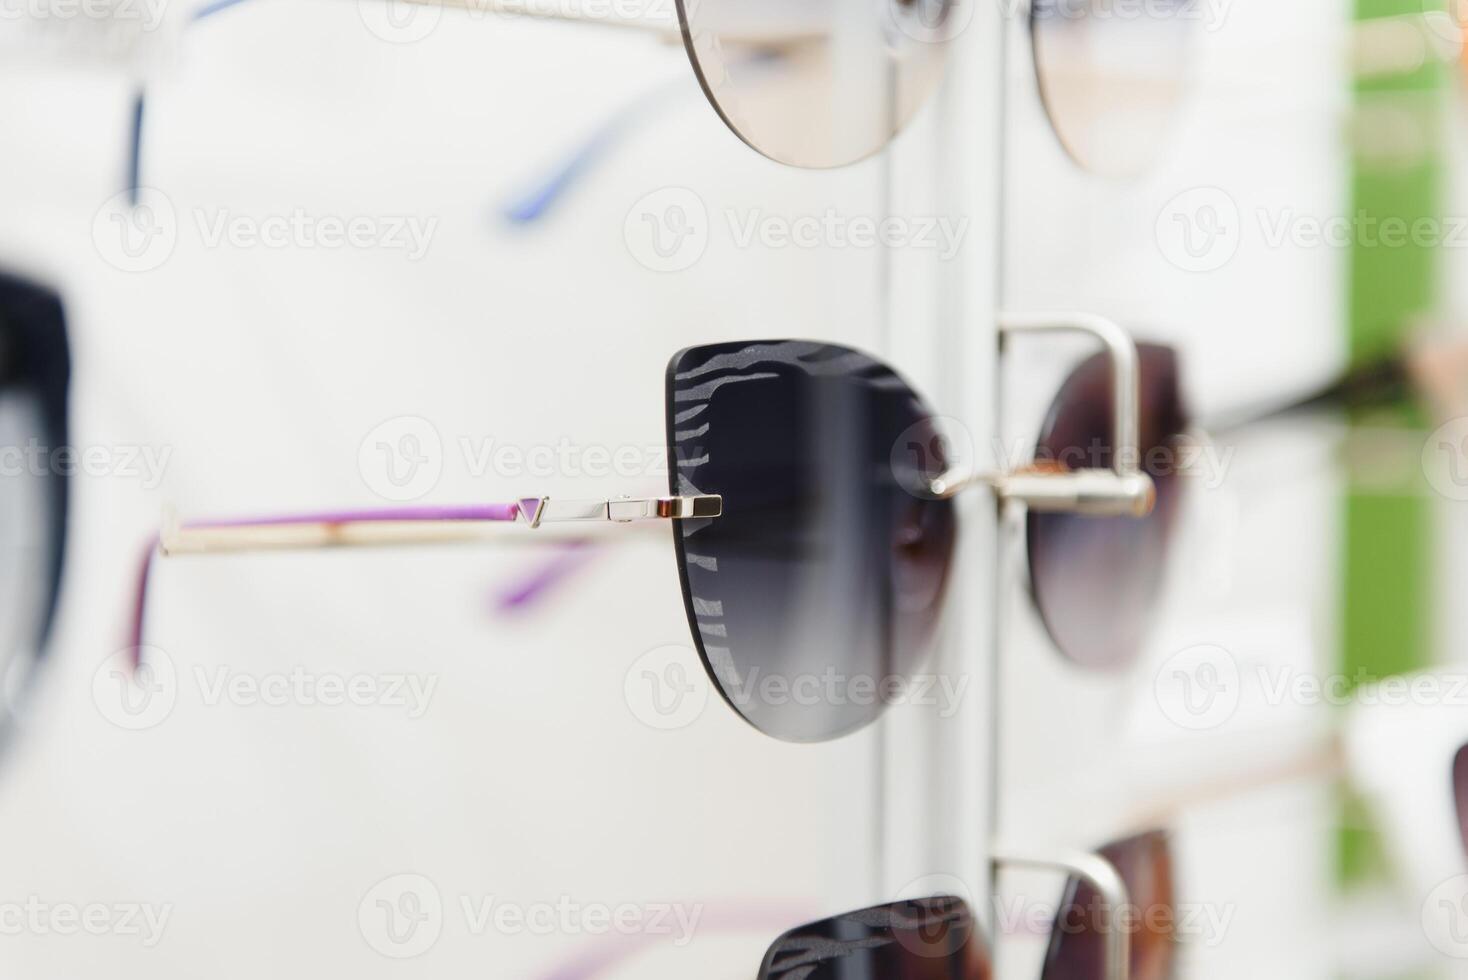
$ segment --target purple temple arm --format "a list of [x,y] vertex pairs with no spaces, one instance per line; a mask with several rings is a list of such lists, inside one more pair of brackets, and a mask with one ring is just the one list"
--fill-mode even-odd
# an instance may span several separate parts
[[[181,525],[181,530],[284,527],[313,525],[340,527],[355,524],[454,522],[514,522],[520,518],[521,512],[518,502],[448,507],[411,507],[314,513],[268,517],[195,521]],[[139,570],[129,644],[135,669],[140,665],[144,638],[148,586],[154,562],[160,550],[161,535],[150,541]]]
[[136,672],[142,661],[142,646],[144,631],[144,619],[148,586],[154,561],[158,552],[158,542],[156,537],[146,547],[137,575],[129,636],[128,648],[131,654],[131,669]]
[[566,580],[590,563],[595,558],[596,550],[594,542],[589,539],[580,539],[564,543],[548,560],[518,576],[497,591],[493,600],[494,610],[501,614],[510,615],[525,611],[535,605]]
[[316,524],[343,525],[357,523],[421,522],[436,521],[468,521],[473,522],[516,521],[521,513],[516,502],[450,507],[410,507],[313,513],[255,518],[209,520],[188,522],[182,525],[183,529],[242,528],[247,527],[281,527]]

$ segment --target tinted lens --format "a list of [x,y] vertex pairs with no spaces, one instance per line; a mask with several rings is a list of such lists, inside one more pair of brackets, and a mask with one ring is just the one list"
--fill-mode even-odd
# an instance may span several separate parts
[[[1163,346],[1140,346],[1140,464],[1156,482],[1157,498],[1153,512],[1144,518],[1087,516],[1032,512],[1027,519],[1029,568],[1034,601],[1054,642],[1064,655],[1083,666],[1105,668],[1123,665],[1138,654],[1163,578],[1164,559],[1180,496],[1179,447],[1188,422],[1180,396],[1175,352]],[[1061,388],[1037,444],[1036,461],[1073,468],[1111,468],[1114,458],[1111,418],[1112,381],[1109,358],[1100,354],[1083,363]]]
[[686,47],[707,95],[728,125],[754,149],[782,163],[821,169],[851,163],[882,149],[922,105],[941,75],[946,40],[956,24],[951,0],[816,0],[795,5],[768,0],[678,0]]
[[1035,65],[1041,93],[1055,132],[1070,155],[1083,167],[1104,175],[1131,176],[1145,169],[1160,152],[1174,121],[1185,91],[1191,29],[1197,16],[1196,0],[1153,0],[1141,6],[1133,0],[1033,0],[1031,24]]
[[[0,444],[14,463],[0,478],[0,689],[12,693],[26,680],[36,657],[41,653],[55,605],[63,550],[67,500],[66,478],[57,469],[51,451],[67,444],[66,395],[70,367],[60,301],[49,291],[0,275]],[[7,716],[9,705],[0,701],[0,722]]]
[[[1130,980],[1168,980],[1173,974],[1176,915],[1171,855],[1166,833],[1154,832],[1109,845],[1099,853],[1116,868],[1128,891],[1128,907],[1120,912],[1130,940]],[[1065,896],[1055,922],[1042,980],[1105,980],[1106,929],[1113,913],[1092,886],[1073,878],[1067,882]]]
[[[912,670],[935,628],[953,549],[955,522],[952,505],[903,489],[920,485],[917,468],[942,471],[941,449],[921,401],[895,373],[869,357],[846,348],[807,342],[762,342],[694,348],[676,355],[668,370],[668,421],[673,493],[723,495],[723,516],[676,522],[675,535],[689,620],[706,665],[729,703],[757,728],[780,739],[806,741],[834,738],[873,721]],[[908,444],[919,448],[909,455],[893,449]]]
[[1453,784],[1456,812],[1464,848],[1465,855],[1468,855],[1468,745],[1464,745],[1456,754],[1453,765]]
[[988,952],[966,903],[957,898],[943,897],[880,906],[818,922],[786,933],[767,951],[758,980],[988,980],[991,971]]

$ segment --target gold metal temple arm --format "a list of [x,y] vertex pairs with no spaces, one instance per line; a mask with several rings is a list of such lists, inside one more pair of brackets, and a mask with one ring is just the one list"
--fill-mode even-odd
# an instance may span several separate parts
[[707,495],[682,497],[623,498],[596,500],[556,500],[546,497],[526,497],[514,503],[454,508],[406,508],[226,521],[182,522],[168,518],[159,537],[159,551],[165,555],[340,547],[460,543],[480,540],[493,533],[493,524],[518,523],[533,529],[549,524],[599,522],[621,524],[651,520],[676,520],[719,517],[722,512],[722,496]]

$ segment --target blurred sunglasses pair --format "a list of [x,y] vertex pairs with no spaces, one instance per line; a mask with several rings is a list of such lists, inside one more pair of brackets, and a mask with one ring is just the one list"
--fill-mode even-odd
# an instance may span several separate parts
[[[643,30],[682,43],[698,82],[714,111],[743,142],[771,160],[802,168],[833,168],[857,162],[884,149],[926,101],[942,75],[946,43],[954,33],[953,0],[882,0],[878,4],[826,3],[795,7],[766,0],[676,0],[677,24],[605,9],[605,5],[513,0],[428,0],[435,6],[572,21]],[[129,166],[133,195],[140,191],[146,94],[140,91],[135,103]],[[195,9],[187,20],[194,24],[242,4],[246,0],[214,0]],[[405,0],[380,0],[385,5],[403,5]],[[659,4],[649,2],[647,13],[658,11]]]
[[[1175,357],[1164,347],[1137,348],[1123,330],[1097,317],[1007,316],[1004,333],[1071,331],[1098,336],[1107,349],[1084,363],[1062,387],[1044,426],[1033,465],[1012,473],[953,470],[937,421],[916,392],[883,362],[848,347],[805,341],[738,342],[690,348],[674,356],[666,372],[666,447],[671,465],[668,497],[577,501],[538,497],[453,508],[420,507],[169,524],[157,549],[165,555],[480,539],[486,522],[517,522],[533,529],[565,522],[671,521],[687,621],[708,675],[731,707],[760,731],[786,741],[823,741],[855,731],[882,715],[889,683],[911,677],[931,643],[940,615],[958,533],[957,494],[981,486],[1028,510],[1030,582],[1037,608],[1063,655],[1086,667],[1117,668],[1134,657],[1155,594],[1178,496],[1179,468],[1172,464],[1188,419],[1180,401]],[[133,646],[141,648],[148,569],[144,570]],[[808,691],[811,697],[767,697],[768,691]]]
[[[445,6],[641,29],[681,41],[698,82],[713,109],[739,139],[764,156],[787,165],[819,169],[847,166],[876,154],[892,142],[930,98],[943,73],[948,43],[969,24],[972,0],[884,0],[876,5],[832,3],[796,8],[769,2],[735,3],[730,0],[677,0],[677,26],[645,18],[611,17],[575,5],[533,0],[438,0]],[[1126,176],[1140,172],[1158,154],[1183,98],[1189,54],[1187,43],[1198,15],[1197,0],[1155,0],[1142,18],[1116,9],[1118,0],[1031,0],[1027,21],[1037,83],[1055,134],[1074,161],[1098,174]],[[648,106],[662,98],[641,97],[630,110],[621,112],[533,193],[519,197],[508,209],[513,221],[532,220]],[[128,171],[135,202],[140,194],[146,95],[140,91],[135,103]],[[195,9],[188,22],[199,23],[246,1],[214,0]]]
[[[846,81],[844,65],[860,69],[866,60],[846,55],[856,36],[848,32],[827,39],[825,60],[780,57],[777,48],[762,52],[745,36],[724,40],[717,25],[733,23],[722,2],[701,1],[687,22],[701,27],[705,19],[714,24],[701,34],[685,31],[695,65],[706,64],[705,90],[729,126],[759,152],[782,162],[827,167],[850,163],[881,150],[895,138],[928,99],[939,78],[946,45],[971,20],[973,0],[889,0],[910,25],[920,19],[929,46],[899,55],[902,67],[890,76],[899,93],[872,99]],[[1066,154],[1084,170],[1107,177],[1132,178],[1147,170],[1163,152],[1187,93],[1192,52],[1190,42],[1203,13],[1198,0],[1154,0],[1143,14],[1120,9],[1125,0],[1032,0],[1025,19],[1037,88],[1053,133]],[[541,219],[595,162],[684,89],[682,81],[660,84],[638,95],[581,139],[545,172],[534,174],[496,207],[513,225]],[[758,5],[744,5],[737,15],[777,33],[781,22]],[[845,135],[833,136],[810,120],[847,119]],[[818,26],[825,14],[790,14],[780,10],[790,33],[796,15]],[[871,125],[871,107],[890,106],[885,125]],[[824,29],[835,29],[837,18],[833,13]]]
[[78,460],[67,461],[60,453],[69,449],[68,400],[70,357],[62,303],[54,291],[0,272],[0,616],[0,681],[6,696],[0,698],[0,729],[8,728],[43,656],[56,612],[66,540],[70,474]]
[[[1152,832],[1113,843],[1096,853],[1065,858],[1017,855],[997,858],[995,864],[1069,872],[1051,916],[1048,943],[1039,980],[1168,980],[1174,973],[1177,926],[1171,851],[1166,833]],[[813,922],[783,933],[766,949],[757,976],[760,980],[990,980],[996,970],[990,945],[969,901],[951,894],[883,904]],[[597,946],[542,975],[545,980],[593,980],[616,971],[619,975],[640,948],[620,943],[617,947]],[[700,929],[706,932],[753,931],[779,918],[763,906],[751,906],[735,916],[707,917]],[[720,976],[725,966],[698,961],[691,966],[701,976]],[[651,969],[650,976],[670,975]]]

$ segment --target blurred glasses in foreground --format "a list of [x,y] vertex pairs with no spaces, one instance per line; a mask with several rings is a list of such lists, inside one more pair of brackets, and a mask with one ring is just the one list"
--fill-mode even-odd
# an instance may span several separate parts
[[[1120,535],[1149,541],[1155,489],[1138,448],[1138,350],[1124,331],[1107,321],[1082,315],[1007,315],[1004,333],[1082,332],[1103,340],[1110,385],[1075,385],[1063,391],[1064,417],[1109,420],[1108,430],[1073,459],[1068,453],[1013,472],[981,472],[953,463],[937,422],[917,393],[886,364],[848,347],[805,341],[739,342],[687,349],[673,357],[667,372],[665,415],[670,484],[668,497],[577,501],[539,497],[454,508],[414,508],[188,523],[165,527],[158,548],[164,554],[479,540],[488,522],[517,522],[532,528],[562,523],[671,520],[687,620],[709,678],[736,712],[765,734],[789,741],[827,741],[871,724],[888,706],[881,694],[910,676],[926,652],[938,623],[957,532],[954,498],[968,488],[984,488],[1033,512],[1086,514],[1092,520],[1122,520]],[[1099,664],[1121,648],[1111,639],[1065,630],[1062,651],[1080,663]],[[1097,580],[1153,576],[1155,572],[1123,562],[1088,568]],[[141,649],[146,568],[133,644]],[[1149,420],[1144,430],[1166,440],[1167,419]],[[1146,549],[1124,544],[1103,554],[1109,560]],[[1047,600],[1052,620],[1061,616],[1061,604]],[[1054,579],[1039,577],[1037,587],[1050,588]],[[1092,465],[1088,452],[1110,464]]]
[[68,445],[67,403],[70,363],[63,311],[59,298],[47,289],[0,273],[0,543],[0,708],[0,725],[8,725],[44,651],[56,608],[62,567],[68,506],[68,471],[56,454]]

